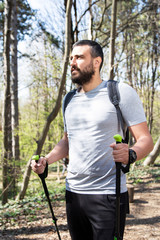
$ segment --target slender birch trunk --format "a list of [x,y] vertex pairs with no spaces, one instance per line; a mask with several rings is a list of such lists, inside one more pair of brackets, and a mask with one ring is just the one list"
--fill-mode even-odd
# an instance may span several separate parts
[[116,24],[117,8],[117,0],[113,0],[112,3],[112,8],[111,19],[111,23],[110,40],[110,45],[109,62],[109,79],[114,79],[114,60],[115,50],[115,46],[116,30]]
[[11,120],[11,103],[10,82],[10,36],[11,16],[11,10],[12,6],[11,4],[11,0],[5,0],[4,3],[4,49],[3,53],[4,67],[4,75],[5,89],[4,102],[3,131],[4,135],[3,137],[4,149],[2,165],[2,177],[3,179],[2,204],[5,204],[8,200],[8,189],[10,185],[10,180],[11,180],[9,176],[10,175],[9,164],[9,159],[11,162],[12,156],[12,141]]

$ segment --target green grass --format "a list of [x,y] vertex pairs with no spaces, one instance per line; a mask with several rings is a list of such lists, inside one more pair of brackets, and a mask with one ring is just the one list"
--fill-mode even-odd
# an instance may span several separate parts
[[[24,199],[19,201],[14,200],[16,201],[11,200],[6,204],[4,206],[0,205],[0,228],[1,226],[3,230],[4,229],[8,226],[14,226],[18,225],[19,220],[22,219],[27,223],[28,222],[37,221],[41,218],[43,218],[43,213],[45,217],[46,216],[46,212],[49,211],[48,203],[42,187],[41,183],[38,178],[35,179],[31,179],[27,193]],[[64,202],[65,198],[65,183],[63,179],[63,181],[59,183],[55,181],[55,179],[52,181],[50,180],[46,182],[49,190],[49,194],[51,201],[53,205],[55,204]]]
[[133,170],[131,165],[130,171],[127,175],[127,179],[128,181],[133,183],[134,184],[143,183],[144,180],[147,176],[152,182],[156,182],[155,183],[160,181],[160,156],[158,159],[157,157],[155,164],[153,165],[144,167],[143,164],[143,160],[136,162],[134,169]]
[[[43,217],[43,213],[44,211],[44,216],[46,215],[46,211],[50,212],[49,211],[48,203],[45,195],[41,181],[37,174],[33,173],[32,172],[30,179],[27,191],[26,190],[26,195],[24,199],[19,201],[13,200],[9,200],[8,203],[3,206],[2,206],[0,202],[0,226],[3,230],[7,226],[18,226],[19,219],[23,219],[24,222],[31,222],[36,220],[37,221],[41,218]],[[46,178],[46,182],[48,189],[50,198],[53,205],[59,203],[63,203],[65,200],[65,178],[61,176],[61,181],[59,182],[57,181],[56,172],[53,172],[53,168],[49,169],[49,171],[48,178]]]

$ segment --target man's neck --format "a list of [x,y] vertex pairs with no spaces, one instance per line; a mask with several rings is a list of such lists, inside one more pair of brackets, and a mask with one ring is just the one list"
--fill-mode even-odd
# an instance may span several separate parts
[[88,92],[94,89],[99,85],[103,82],[102,81],[100,77],[96,78],[95,76],[90,80],[91,81],[85,84],[81,87],[80,92]]

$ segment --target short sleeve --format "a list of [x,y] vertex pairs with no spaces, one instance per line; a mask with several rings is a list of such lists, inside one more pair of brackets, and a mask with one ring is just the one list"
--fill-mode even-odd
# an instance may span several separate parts
[[127,84],[123,83],[119,83],[120,100],[120,104],[119,105],[123,116],[127,126],[132,126],[146,121],[146,117],[144,111],[142,103],[136,91],[131,87]]

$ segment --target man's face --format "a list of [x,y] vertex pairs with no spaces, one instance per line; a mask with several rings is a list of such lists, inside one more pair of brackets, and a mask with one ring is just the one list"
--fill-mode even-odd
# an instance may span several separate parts
[[82,85],[89,82],[94,74],[95,73],[93,63],[93,59],[91,56],[91,50],[89,46],[85,45],[83,46],[78,46],[74,47],[74,48],[71,55],[71,74],[72,82],[78,84],[78,85]]

